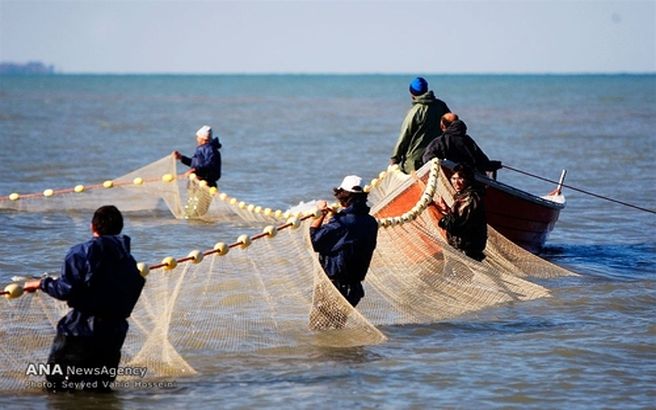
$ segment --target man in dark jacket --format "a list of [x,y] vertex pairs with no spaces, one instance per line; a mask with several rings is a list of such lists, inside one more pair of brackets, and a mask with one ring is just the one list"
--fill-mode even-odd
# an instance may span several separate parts
[[[101,207],[94,213],[91,225],[93,236],[91,240],[72,247],[67,255],[59,278],[28,281],[25,286],[26,291],[40,290],[60,300],[65,300],[72,309],[58,322],[56,335],[48,359],[51,369],[57,364],[62,372],[51,372],[46,378],[49,389],[54,391],[71,390],[110,390],[110,383],[114,381],[121,356],[121,351],[128,329],[128,320],[146,282],[138,271],[135,260],[130,253],[130,237],[120,234],[123,226],[123,219],[119,210],[112,205]],[[72,368],[78,369],[81,374],[68,372]]]
[[457,115],[453,113],[445,113],[440,120],[440,127],[442,131],[442,135],[434,139],[427,147],[423,155],[423,163],[429,162],[432,158],[446,159],[460,164],[464,164],[482,173],[489,171],[495,171],[501,167],[500,161],[490,161],[486,154],[482,151],[476,143],[467,133],[467,128],[465,123],[459,119]]
[[452,185],[456,191],[452,208],[448,206],[441,197],[436,205],[443,215],[437,225],[446,230],[447,240],[450,245],[461,251],[471,258],[481,262],[485,257],[483,252],[486,246],[487,236],[487,229],[484,202],[480,192],[473,183],[474,179],[474,174],[472,169],[465,165],[459,164],[455,168],[450,180]]
[[409,86],[413,106],[407,113],[402,125],[400,135],[392,153],[390,161],[391,164],[399,164],[401,170],[408,174],[422,166],[422,158],[425,148],[434,138],[440,134],[440,117],[450,111],[445,102],[436,98],[433,91],[429,91],[427,81],[421,77],[417,77]]
[[[336,214],[324,225],[323,222],[329,210],[325,201],[319,201],[318,208],[322,211],[322,215],[313,222],[310,228],[310,236],[313,248],[319,255],[319,260],[324,271],[332,283],[354,308],[365,294],[361,282],[365,279],[377,242],[378,223],[369,213],[370,208],[366,205],[367,195],[363,190],[360,177],[353,175],[346,177],[338,188],[333,189],[336,197],[344,209]],[[333,319],[331,325],[338,328],[344,325],[347,318],[345,314],[337,312],[321,312],[328,315]]]
[[201,180],[206,181],[208,186],[215,187],[217,182],[221,176],[221,155],[219,150],[222,146],[217,138],[212,138],[212,131],[211,127],[205,125],[196,132],[197,143],[198,145],[194,154],[191,158],[187,157],[176,151],[173,152],[174,157],[185,165],[190,167],[189,173],[193,173]]

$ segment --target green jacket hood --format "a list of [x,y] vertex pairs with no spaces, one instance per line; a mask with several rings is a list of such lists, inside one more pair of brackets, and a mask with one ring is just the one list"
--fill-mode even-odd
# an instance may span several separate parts
[[414,97],[413,102],[413,104],[422,104],[427,105],[436,102],[437,100],[432,90],[429,91],[419,96]]

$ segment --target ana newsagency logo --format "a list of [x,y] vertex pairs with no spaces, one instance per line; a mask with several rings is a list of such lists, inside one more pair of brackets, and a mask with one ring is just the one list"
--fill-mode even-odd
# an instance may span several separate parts
[[105,366],[99,367],[90,367],[64,366],[54,363],[29,363],[26,370],[26,376],[78,376],[109,376],[113,378],[120,376],[135,376],[143,379],[149,370],[145,367],[109,367]]

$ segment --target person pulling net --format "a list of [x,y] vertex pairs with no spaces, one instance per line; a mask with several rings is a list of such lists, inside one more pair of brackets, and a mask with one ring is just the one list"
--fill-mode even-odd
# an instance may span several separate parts
[[211,202],[212,198],[210,191],[202,189],[206,187],[213,188],[216,193],[217,182],[221,177],[221,169],[222,165],[220,149],[222,145],[219,141],[218,137],[214,138],[212,129],[209,125],[204,125],[195,133],[197,145],[194,155],[190,157],[185,156],[176,150],[172,154],[174,158],[190,168],[184,175],[187,176],[193,176],[189,181],[187,189],[187,202],[184,208],[184,212],[185,218],[199,218],[206,214]]
[[[365,278],[375,249],[379,223],[368,213],[370,209],[367,204],[367,195],[362,186],[362,180],[359,176],[351,175],[344,178],[340,186],[334,189],[334,194],[343,209],[324,224],[325,216],[334,212],[323,199],[317,203],[317,210],[322,214],[310,225],[310,238],[313,250],[317,252],[323,269],[332,284],[354,308],[365,294],[361,283]],[[323,301],[325,292],[320,286],[315,291],[311,322],[315,323],[327,328],[342,328],[347,320],[347,312],[326,308]]]
[[[433,204],[436,195],[451,199],[448,181],[435,160],[426,169],[429,175],[414,206],[402,214],[392,213],[395,195],[376,193],[381,185],[370,187],[370,198],[376,194],[383,199],[371,210],[379,225],[376,246],[363,285],[366,295],[355,308],[331,282],[312,247],[309,231],[314,218],[320,217],[321,211],[310,212],[300,218],[293,217],[284,224],[266,227],[257,235],[242,235],[231,243],[220,242],[204,252],[194,250],[182,258],[167,257],[157,264],[139,264],[141,275],[149,278],[131,315],[131,329],[125,340],[120,367],[147,368],[146,380],[221,371],[219,358],[224,354],[306,344],[341,347],[383,343],[387,338],[376,326],[446,320],[502,303],[548,297],[549,289],[529,281],[530,277],[564,276],[572,273],[535,260],[524,268],[517,263],[527,251],[505,244],[499,247],[482,262],[475,261],[448,245],[436,223],[437,213]],[[19,283],[6,287],[0,322],[0,335],[6,342],[0,350],[0,360],[8,364],[0,369],[0,390],[24,388],[31,377],[25,374],[26,363],[35,363],[47,356],[57,318],[66,311],[66,305],[38,292],[22,297]],[[327,326],[321,315],[312,315],[317,301],[317,288],[322,289],[321,304],[335,312],[344,312],[345,320],[339,326]],[[416,181],[411,177],[393,190],[417,187]],[[494,247],[497,238],[491,233],[488,247]]]
[[121,356],[121,349],[128,330],[127,321],[140,295],[145,282],[137,269],[136,262],[130,253],[130,237],[121,234],[123,227],[123,216],[117,208],[111,205],[101,207],[95,211],[91,224],[93,239],[75,246],[68,252],[60,277],[56,279],[50,277],[27,281],[23,291],[32,292],[39,290],[59,300],[65,301],[72,309],[57,323],[57,333],[47,360],[46,389],[53,392],[80,390],[109,391],[115,379]]

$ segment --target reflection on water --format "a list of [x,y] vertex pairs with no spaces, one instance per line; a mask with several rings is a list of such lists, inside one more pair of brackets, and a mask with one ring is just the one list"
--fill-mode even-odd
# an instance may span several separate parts
[[651,242],[643,243],[611,244],[574,244],[559,246],[548,246],[541,252],[544,257],[562,266],[570,266],[585,265],[585,273],[620,280],[638,280],[651,277],[656,273],[656,243]]

